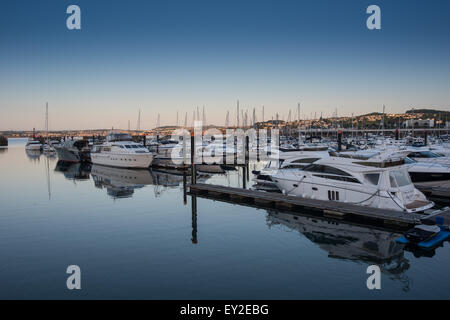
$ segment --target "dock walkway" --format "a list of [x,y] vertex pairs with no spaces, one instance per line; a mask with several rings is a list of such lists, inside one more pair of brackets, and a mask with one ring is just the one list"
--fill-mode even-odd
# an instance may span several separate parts
[[409,227],[418,224],[423,216],[419,214],[405,213],[405,212],[368,207],[336,201],[329,201],[297,197],[276,193],[272,193],[217,185],[203,184],[198,183],[189,186],[189,191],[191,195],[196,195],[223,201],[236,203],[249,204],[253,206],[275,208],[283,208],[291,210],[300,209],[318,210],[324,213],[344,217],[349,217],[362,218],[387,224],[391,224]]

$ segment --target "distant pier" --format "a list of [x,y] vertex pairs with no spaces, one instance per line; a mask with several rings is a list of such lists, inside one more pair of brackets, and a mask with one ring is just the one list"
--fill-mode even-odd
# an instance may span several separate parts
[[4,136],[0,135],[0,146],[8,146],[8,139]]
[[[400,229],[406,229],[420,223],[421,219],[427,217],[427,215],[411,213],[407,213],[400,211],[361,206],[343,202],[319,200],[266,192],[215,185],[203,184],[193,184],[189,186],[189,194],[196,196],[227,202],[261,208],[282,209],[297,211],[308,209],[326,215],[335,217],[361,220],[370,223],[395,226]],[[439,212],[439,215],[450,215],[450,209]]]

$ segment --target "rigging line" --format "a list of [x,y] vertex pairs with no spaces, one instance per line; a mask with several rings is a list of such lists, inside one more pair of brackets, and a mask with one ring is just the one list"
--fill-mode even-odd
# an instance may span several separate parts
[[365,202],[369,200],[376,195],[379,194],[380,190],[378,190],[368,198],[359,202],[347,202],[345,203],[352,204],[359,204]]

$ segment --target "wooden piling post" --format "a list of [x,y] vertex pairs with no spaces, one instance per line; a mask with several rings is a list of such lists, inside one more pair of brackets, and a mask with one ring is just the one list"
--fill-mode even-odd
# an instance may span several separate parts
[[195,156],[195,140],[194,133],[192,133],[191,136],[191,184],[196,184],[196,173]]
[[342,131],[340,130],[338,130],[337,142],[338,144],[338,150],[339,152],[342,151]]

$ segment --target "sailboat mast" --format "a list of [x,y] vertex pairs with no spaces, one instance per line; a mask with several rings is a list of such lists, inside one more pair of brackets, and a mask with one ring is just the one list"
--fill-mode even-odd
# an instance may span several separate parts
[[45,122],[46,130],[46,135],[47,145],[48,143],[48,138],[49,140],[48,135],[48,101],[46,104],[46,118]]

